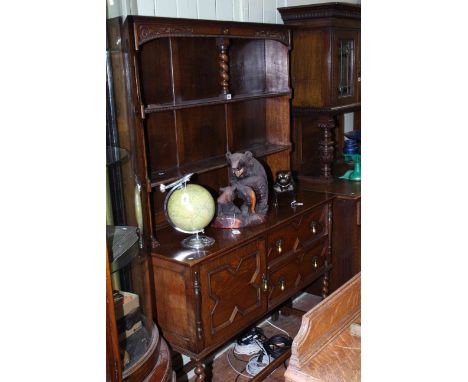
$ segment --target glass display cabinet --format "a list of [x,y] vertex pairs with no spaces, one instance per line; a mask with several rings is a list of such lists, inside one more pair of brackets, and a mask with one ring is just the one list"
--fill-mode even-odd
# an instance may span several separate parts
[[107,340],[108,360],[108,381],[170,381],[172,377],[170,354],[166,343],[162,337],[153,321],[149,285],[147,255],[139,248],[139,239],[138,228],[129,226],[107,226],[106,234],[108,254],[107,259],[107,312],[108,336]]
[[144,381],[169,381],[174,380],[169,349],[153,320],[153,312],[148,261],[148,254],[141,239],[141,234],[145,228],[142,221],[139,195],[140,183],[134,172],[134,153],[131,152],[126,121],[126,107],[125,76],[126,58],[120,50],[119,28],[120,20],[116,19],[108,24],[107,74],[106,179],[107,183],[106,228],[107,255],[106,260],[106,333],[107,357],[106,380],[135,382]]

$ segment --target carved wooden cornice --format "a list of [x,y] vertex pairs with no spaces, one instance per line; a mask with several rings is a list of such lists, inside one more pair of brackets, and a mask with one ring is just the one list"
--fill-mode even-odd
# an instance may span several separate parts
[[174,19],[144,16],[130,16],[126,19],[134,23],[134,37],[136,49],[145,43],[156,38],[169,37],[197,36],[202,37],[242,38],[261,39],[270,39],[278,41],[290,48],[290,30],[283,26],[273,26],[269,27],[264,24],[231,22],[204,20],[196,20]]
[[326,18],[330,17],[339,18],[361,19],[361,10],[360,5],[331,3],[333,4],[324,4],[288,7],[278,8],[283,21],[296,20],[304,20],[318,18]]

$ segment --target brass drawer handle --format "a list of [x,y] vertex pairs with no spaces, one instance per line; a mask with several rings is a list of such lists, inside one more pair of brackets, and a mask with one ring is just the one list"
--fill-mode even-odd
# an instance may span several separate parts
[[268,291],[268,281],[265,275],[263,273],[262,278],[262,289],[264,292]]
[[318,267],[318,260],[317,256],[314,256],[313,259],[313,265],[314,269],[317,269]]
[[283,253],[282,252],[282,250],[283,240],[280,239],[276,241],[275,246],[279,254]]
[[285,290],[285,281],[286,280],[282,279],[280,281],[280,290],[283,291]]
[[317,233],[317,229],[316,227],[317,223],[314,221],[313,220],[310,224],[310,231],[313,232],[311,233],[315,235]]

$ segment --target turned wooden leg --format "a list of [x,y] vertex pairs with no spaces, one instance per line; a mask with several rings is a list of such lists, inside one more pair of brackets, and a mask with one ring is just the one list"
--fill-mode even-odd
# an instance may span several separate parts
[[322,296],[324,300],[328,295],[329,293],[328,285],[329,287],[329,274],[330,273],[326,272],[323,279],[322,288]]
[[204,382],[205,380],[205,369],[204,365],[200,362],[198,362],[197,361],[196,366],[194,371],[196,375],[196,377],[195,381],[198,382]]
[[321,167],[320,166],[321,178],[325,180],[332,180],[332,165],[334,158],[334,151],[333,130],[336,127],[334,119],[331,117],[327,116],[319,119],[318,126],[322,131],[322,138],[319,142],[319,155]]

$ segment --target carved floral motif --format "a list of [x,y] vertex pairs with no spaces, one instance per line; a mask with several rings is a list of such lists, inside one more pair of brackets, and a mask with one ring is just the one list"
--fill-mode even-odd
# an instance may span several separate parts
[[289,45],[289,37],[287,33],[279,31],[263,30],[255,32],[256,37],[262,38],[273,39],[278,40],[287,45]]
[[158,37],[170,35],[187,34],[193,34],[193,28],[185,26],[166,26],[164,27],[152,25],[139,25],[137,31],[137,35],[138,45],[141,45],[146,42]]

